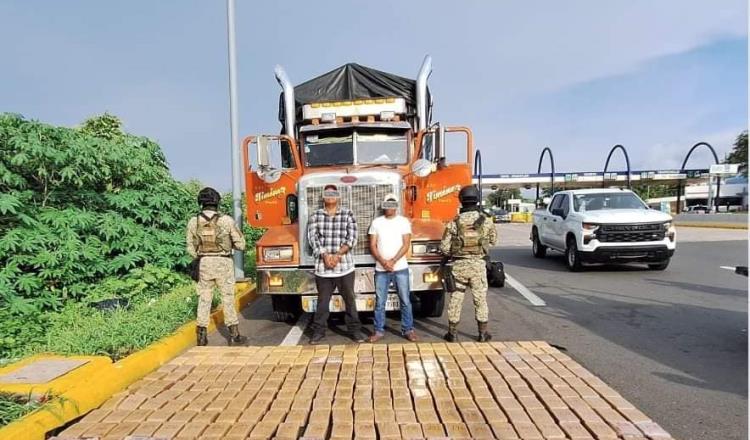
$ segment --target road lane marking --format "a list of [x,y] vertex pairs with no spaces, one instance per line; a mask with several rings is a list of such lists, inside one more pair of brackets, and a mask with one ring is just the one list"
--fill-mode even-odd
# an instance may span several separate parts
[[293,346],[298,344],[303,335],[305,329],[310,321],[312,314],[310,313],[303,313],[298,319],[294,326],[290,330],[284,339],[280,344],[280,346]]
[[534,306],[546,306],[546,302],[539,297],[510,275],[506,271],[506,280],[508,284],[530,302]]

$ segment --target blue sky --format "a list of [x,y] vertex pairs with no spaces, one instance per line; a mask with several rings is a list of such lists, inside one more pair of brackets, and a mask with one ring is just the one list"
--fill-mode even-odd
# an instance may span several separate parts
[[[434,69],[430,82],[435,101],[435,118],[449,125],[471,125],[488,173],[533,172],[542,146],[552,147],[560,171],[600,170],[610,146],[620,142],[628,148],[634,166],[641,168],[678,167],[689,146],[702,139],[712,143],[721,153],[728,151],[736,135],[747,127],[747,2],[740,0],[700,1],[646,1],[492,2],[486,1],[264,2],[237,1],[237,15],[241,135],[278,132],[277,111],[279,89],[273,77],[273,65],[282,64],[295,84],[350,61],[414,78],[425,53],[432,54]],[[162,145],[176,178],[194,178],[226,190],[230,183],[225,2],[221,0],[124,1],[5,1],[0,4],[0,38],[5,42],[0,73],[0,109],[58,125],[76,125],[89,116],[109,111],[122,118],[128,131],[153,138]],[[700,152],[690,164],[704,166],[709,156]]]

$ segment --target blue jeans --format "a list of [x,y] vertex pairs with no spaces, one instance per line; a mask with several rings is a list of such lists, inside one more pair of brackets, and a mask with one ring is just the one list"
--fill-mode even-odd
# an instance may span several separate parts
[[413,329],[413,323],[412,306],[410,300],[410,281],[409,272],[408,268],[393,272],[375,271],[376,305],[374,315],[374,330],[383,334],[385,325],[385,307],[388,294],[388,288],[391,282],[395,283],[399,297],[400,302],[401,320],[401,331],[404,335]]

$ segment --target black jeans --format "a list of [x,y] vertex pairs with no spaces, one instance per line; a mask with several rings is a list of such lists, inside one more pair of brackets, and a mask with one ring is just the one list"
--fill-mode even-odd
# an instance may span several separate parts
[[335,288],[337,288],[344,301],[346,310],[345,315],[345,320],[349,334],[361,330],[361,324],[357,311],[354,290],[354,285],[355,273],[352,272],[348,274],[340,277],[324,277],[316,276],[315,278],[318,295],[317,307],[314,315],[312,328],[315,333],[324,333],[327,326],[327,322],[329,315],[329,306],[330,300]]

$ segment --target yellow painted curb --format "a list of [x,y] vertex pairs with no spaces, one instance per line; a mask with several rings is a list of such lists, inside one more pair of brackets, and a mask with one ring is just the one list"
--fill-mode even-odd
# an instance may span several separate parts
[[748,229],[748,223],[730,223],[708,222],[676,222],[674,226],[681,227],[690,227],[705,228],[728,229]]
[[[84,368],[83,366],[60,378],[47,384],[36,385],[41,390],[58,380],[64,389],[57,399],[14,422],[0,429],[0,439],[13,439],[44,440],[47,433],[56,429],[98,407],[115,394],[125,389],[131,384],[155,370],[195,344],[195,320],[183,325],[173,334],[117,362],[102,363],[95,357],[94,368],[85,369],[86,374],[76,374],[76,381],[65,378]],[[236,307],[240,310],[257,298],[255,286],[247,281],[236,284]],[[219,309],[211,314],[210,330],[223,323],[223,313]],[[8,372],[32,362],[30,357],[3,368]],[[32,358],[60,358],[64,356],[44,355],[37,355]],[[81,358],[79,355],[71,358]]]

